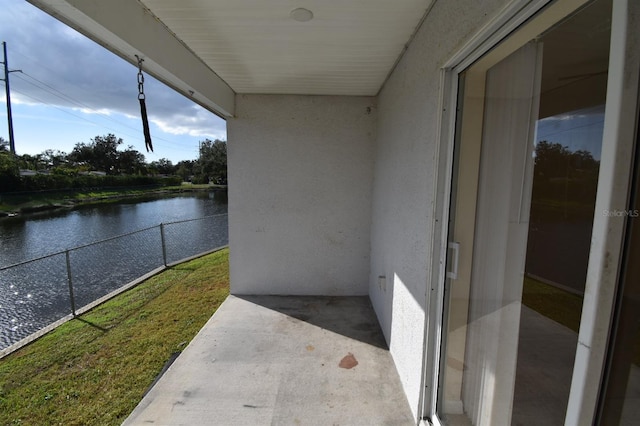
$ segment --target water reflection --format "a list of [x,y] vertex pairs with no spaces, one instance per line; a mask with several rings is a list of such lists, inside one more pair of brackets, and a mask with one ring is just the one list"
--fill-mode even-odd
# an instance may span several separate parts
[[172,197],[129,200],[124,202],[85,207],[73,211],[61,210],[50,212],[43,212],[3,219],[0,220],[0,267],[9,265],[99,240],[163,223],[213,215],[227,212],[226,192],[214,191]]
[[[168,264],[228,243],[228,234],[226,197],[205,193],[196,195],[99,206],[64,213],[56,212],[0,221],[2,259],[0,267],[17,263],[74,247],[83,246],[69,251],[69,263],[76,309],[86,305],[163,264],[162,238],[159,223],[164,223],[166,258]],[[0,350],[70,313],[71,305],[65,254],[63,253],[0,271]],[[123,235],[124,236],[94,244],[87,243]]]
[[526,271],[528,275],[543,282],[547,282],[576,294],[584,293],[598,178],[604,118],[604,105],[540,119],[537,124],[537,140],[535,154],[535,163],[526,266]]

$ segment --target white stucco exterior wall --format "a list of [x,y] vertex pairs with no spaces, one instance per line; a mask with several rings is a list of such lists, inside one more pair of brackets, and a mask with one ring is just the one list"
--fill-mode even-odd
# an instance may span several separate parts
[[233,294],[317,295],[367,295],[368,289],[373,158],[376,120],[375,98],[369,97],[268,95],[237,95],[236,100],[236,116],[228,121],[229,231],[231,290]]
[[[441,67],[461,46],[509,1],[503,0],[473,1],[467,0],[437,1],[380,93],[378,100],[378,120],[374,176],[371,245],[370,296],[388,343],[411,407],[418,418],[425,332],[426,291],[430,288],[431,248],[436,171],[437,139]],[[386,291],[380,283],[379,276],[386,276]]]

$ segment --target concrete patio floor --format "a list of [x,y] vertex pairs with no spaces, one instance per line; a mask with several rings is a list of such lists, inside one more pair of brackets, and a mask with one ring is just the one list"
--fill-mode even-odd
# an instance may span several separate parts
[[350,425],[416,425],[368,297],[289,297],[267,296],[229,296],[199,333],[144,398],[123,424],[128,425]]

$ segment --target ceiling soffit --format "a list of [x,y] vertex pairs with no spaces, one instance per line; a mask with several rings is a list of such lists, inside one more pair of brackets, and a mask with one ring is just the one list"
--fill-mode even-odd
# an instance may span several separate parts
[[[143,5],[185,45],[237,93],[257,93],[337,95],[376,95],[430,6],[431,0],[219,0],[140,0]],[[313,12],[313,18],[305,22],[296,21],[290,15],[296,8],[304,8]]]

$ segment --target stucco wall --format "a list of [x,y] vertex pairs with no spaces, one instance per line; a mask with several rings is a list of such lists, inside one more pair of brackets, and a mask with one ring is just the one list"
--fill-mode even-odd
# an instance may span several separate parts
[[231,292],[237,294],[331,295],[366,295],[368,291],[373,153],[376,121],[375,98],[368,97],[263,95],[237,95],[236,100],[236,118],[228,120],[229,229]]
[[[426,292],[430,285],[430,249],[434,202],[438,117],[441,67],[472,35],[508,2],[504,0],[472,1],[467,0],[437,1],[378,97],[378,121],[375,157],[371,244],[370,296],[388,342],[409,402],[416,415],[418,410],[423,353]],[[386,286],[380,285],[379,276],[386,276]]]

